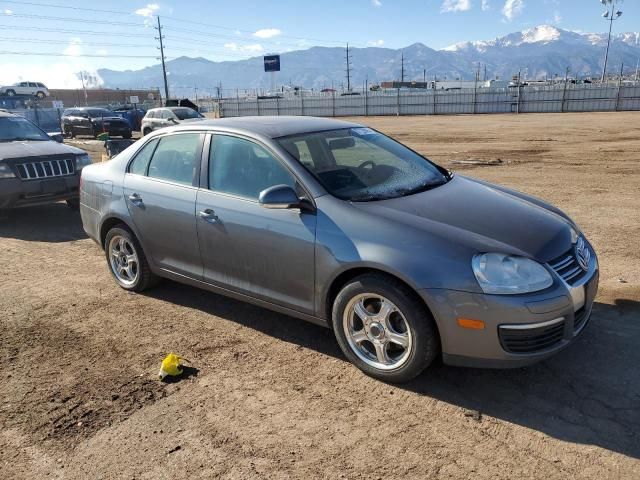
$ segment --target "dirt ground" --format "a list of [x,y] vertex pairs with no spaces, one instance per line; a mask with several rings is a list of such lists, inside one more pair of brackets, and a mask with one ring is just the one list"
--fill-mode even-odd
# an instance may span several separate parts
[[[409,384],[394,387],[366,377],[344,360],[329,330],[242,303],[167,281],[144,295],[127,294],[112,281],[101,251],[83,232],[79,216],[60,204],[14,211],[0,226],[0,355],[3,377],[0,390],[0,478],[7,479],[358,478],[605,479],[640,478],[640,113],[534,115],[359,118],[363,122],[388,133],[444,165],[465,174],[500,183],[542,197],[569,212],[593,242],[600,259],[602,283],[590,324],[578,342],[548,361],[526,369],[498,371],[454,368],[436,365]],[[155,379],[162,357],[172,350],[192,361],[187,378],[166,385]],[[498,165],[474,166],[456,164],[456,160],[490,160]]]

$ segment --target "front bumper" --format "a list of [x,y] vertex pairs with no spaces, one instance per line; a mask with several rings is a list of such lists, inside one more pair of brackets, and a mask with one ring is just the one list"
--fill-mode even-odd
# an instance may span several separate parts
[[64,177],[50,178],[24,181],[18,178],[0,179],[0,209],[6,209],[37,205],[79,198],[79,174]]
[[[588,273],[580,282],[570,286],[560,279],[554,280],[554,285],[543,292],[524,295],[491,295],[441,289],[427,289],[418,291],[433,313],[440,332],[444,363],[459,366],[490,368],[503,368],[527,366],[548,358],[566,347],[578,337],[588,322],[598,287],[599,273],[597,260],[594,254]],[[461,329],[457,321],[462,318],[484,321],[485,329]]]

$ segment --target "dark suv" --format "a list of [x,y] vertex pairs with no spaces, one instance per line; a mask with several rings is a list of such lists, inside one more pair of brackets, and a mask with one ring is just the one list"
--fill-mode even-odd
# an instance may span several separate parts
[[79,187],[80,173],[83,167],[91,163],[89,155],[83,150],[54,141],[49,135],[25,118],[0,110],[0,215],[9,208],[40,204],[66,200],[68,205],[75,210],[79,207]]
[[132,131],[128,122],[117,114],[109,110],[102,108],[71,108],[63,112],[61,129],[64,135],[72,137],[79,135],[89,135],[95,138],[101,133],[106,132],[111,136],[121,136],[128,139],[132,137]]

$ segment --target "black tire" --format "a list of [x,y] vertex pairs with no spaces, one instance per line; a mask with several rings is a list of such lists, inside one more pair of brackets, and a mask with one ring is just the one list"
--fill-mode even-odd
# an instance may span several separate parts
[[73,126],[71,126],[69,132],[69,134],[72,139],[76,137],[76,135],[75,130]]
[[36,93],[36,97],[39,99],[43,99],[47,96],[41,91],[39,91]]
[[132,132],[130,131],[128,132],[124,134],[123,133],[123,138],[126,139],[131,139],[132,137]]
[[142,133],[143,135],[144,136],[145,136],[151,133],[152,131],[151,129],[147,128],[145,128]]
[[80,200],[77,198],[73,198],[75,199],[70,199],[66,200],[66,203],[69,208],[73,211],[79,211],[80,207]]
[[[109,269],[117,284],[122,288],[129,291],[141,292],[157,284],[160,279],[151,270],[142,247],[135,236],[127,226],[123,224],[119,224],[110,229],[105,238],[105,255]],[[133,247],[138,257],[138,274],[134,283],[130,284],[123,283],[114,272],[111,264],[109,248],[112,239],[117,236],[125,237]]]
[[12,89],[10,89],[6,91],[6,95],[11,97],[16,95],[15,91]]
[[[397,383],[407,382],[423,372],[440,354],[440,340],[436,324],[430,312],[414,291],[401,282],[392,277],[381,274],[372,273],[358,276],[345,285],[334,300],[332,314],[332,322],[335,335],[339,345],[346,357],[356,366],[368,375],[386,382]],[[369,365],[356,354],[348,342],[343,325],[343,315],[350,301],[357,296],[366,293],[371,293],[385,297],[397,307],[404,317],[412,338],[412,342],[407,358],[398,368],[385,370]]]

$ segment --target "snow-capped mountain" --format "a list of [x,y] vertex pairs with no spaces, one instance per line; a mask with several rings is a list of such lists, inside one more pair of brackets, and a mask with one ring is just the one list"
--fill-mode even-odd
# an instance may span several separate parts
[[[601,33],[588,33],[564,30],[550,25],[542,25],[491,40],[462,42],[440,50],[434,50],[421,43],[416,43],[401,49],[394,49],[375,47],[351,49],[352,59],[352,86],[360,86],[367,80],[371,83],[400,79],[401,57],[404,53],[405,80],[422,80],[425,69],[428,78],[473,79],[480,62],[483,76],[485,65],[488,78],[509,79],[520,70],[530,79],[563,76],[568,66],[572,76],[600,76],[607,36]],[[220,81],[224,88],[268,88],[271,79],[263,71],[262,57],[230,62],[213,62],[203,58],[180,57],[167,62],[170,78],[170,87],[178,96],[181,88],[192,93],[194,84],[202,91],[207,89],[211,92]],[[308,88],[340,87],[345,81],[344,49],[333,47],[314,47],[281,54],[282,71],[278,76],[278,83],[290,83]],[[159,64],[142,70],[122,72],[104,69],[98,71],[106,86],[119,88],[158,87],[163,81]],[[640,32],[629,32],[613,35],[609,58],[609,72],[618,72],[623,61],[628,71],[634,71],[640,55]]]

